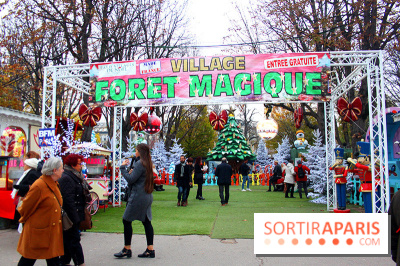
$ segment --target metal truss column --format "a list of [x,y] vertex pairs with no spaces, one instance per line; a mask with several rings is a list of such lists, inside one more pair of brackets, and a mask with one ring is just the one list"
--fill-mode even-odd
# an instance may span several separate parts
[[[56,103],[57,73],[57,67],[44,67],[44,79],[42,101],[42,128],[54,128],[55,126]],[[53,150],[51,149],[41,148],[41,158],[53,156],[55,154],[52,154]]]
[[[113,206],[121,206],[121,184],[120,180],[121,178],[121,174],[119,168],[121,161],[122,151],[121,153],[122,145],[122,120],[124,107],[116,106],[114,109],[114,117],[113,138],[113,142],[112,146],[113,154],[113,181],[112,186],[114,193],[113,202]],[[116,169],[118,165],[118,170]]]
[[335,103],[330,100],[328,108],[325,102],[324,104],[325,114],[325,129],[326,135],[325,133],[326,153],[326,162],[327,170],[326,168],[327,184],[327,211],[332,211],[336,208],[337,202],[336,192],[336,188],[332,172],[329,169],[330,166],[335,159],[334,156],[334,149],[336,145],[335,138],[335,116],[334,118]]

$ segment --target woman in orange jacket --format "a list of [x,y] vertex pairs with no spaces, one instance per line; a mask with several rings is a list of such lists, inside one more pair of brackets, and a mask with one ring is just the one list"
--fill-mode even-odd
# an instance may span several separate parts
[[43,175],[32,184],[21,206],[18,210],[21,215],[19,222],[24,225],[22,231],[18,245],[17,250],[22,256],[17,266],[34,265],[36,259],[46,259],[48,265],[59,266],[59,256],[64,255],[63,240],[63,233],[61,215],[61,207],[63,202],[57,181],[63,172],[63,164],[60,158],[49,158],[44,164],[42,170]]

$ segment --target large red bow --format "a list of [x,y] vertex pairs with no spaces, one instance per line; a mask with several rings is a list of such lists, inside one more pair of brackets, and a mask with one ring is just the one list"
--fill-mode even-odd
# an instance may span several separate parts
[[219,116],[213,111],[210,113],[209,118],[210,124],[212,125],[213,129],[219,131],[223,129],[224,129],[225,124],[227,123],[228,115],[226,110],[222,110],[222,111]]
[[130,119],[130,123],[133,128],[134,131],[143,131],[146,125],[147,125],[148,119],[148,115],[147,113],[143,113],[139,118],[138,114],[134,113],[131,113]]
[[362,107],[362,103],[360,98],[356,97],[351,103],[349,103],[343,98],[339,98],[338,102],[337,103],[337,109],[339,114],[342,118],[344,121],[348,122],[352,121],[356,121],[358,120],[358,116],[361,115]]
[[294,111],[294,116],[295,124],[296,128],[300,128],[303,118],[303,110],[300,106],[298,109]]
[[81,104],[79,108],[79,116],[82,121],[83,121],[83,125],[89,127],[93,127],[97,125],[97,123],[101,118],[101,107],[97,107],[93,109],[91,108],[90,108],[84,104]]

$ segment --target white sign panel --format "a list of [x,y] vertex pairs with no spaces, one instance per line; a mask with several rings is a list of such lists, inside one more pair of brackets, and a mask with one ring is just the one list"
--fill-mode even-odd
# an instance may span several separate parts
[[363,213],[353,214],[341,214],[337,213],[321,214],[287,213],[254,213],[254,253],[260,255],[320,255],[388,255],[389,247],[388,214],[367,214]]

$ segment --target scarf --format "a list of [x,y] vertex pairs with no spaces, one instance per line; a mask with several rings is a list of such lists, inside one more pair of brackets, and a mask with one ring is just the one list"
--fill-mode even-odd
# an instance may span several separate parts
[[83,187],[84,194],[85,196],[90,195],[90,186],[84,178],[84,177],[82,173],[83,172],[79,172],[70,166],[69,165],[65,165],[64,168],[64,170],[67,170],[72,172],[80,181]]
[[181,172],[180,176],[183,177],[184,171],[184,169],[185,163],[181,163]]

